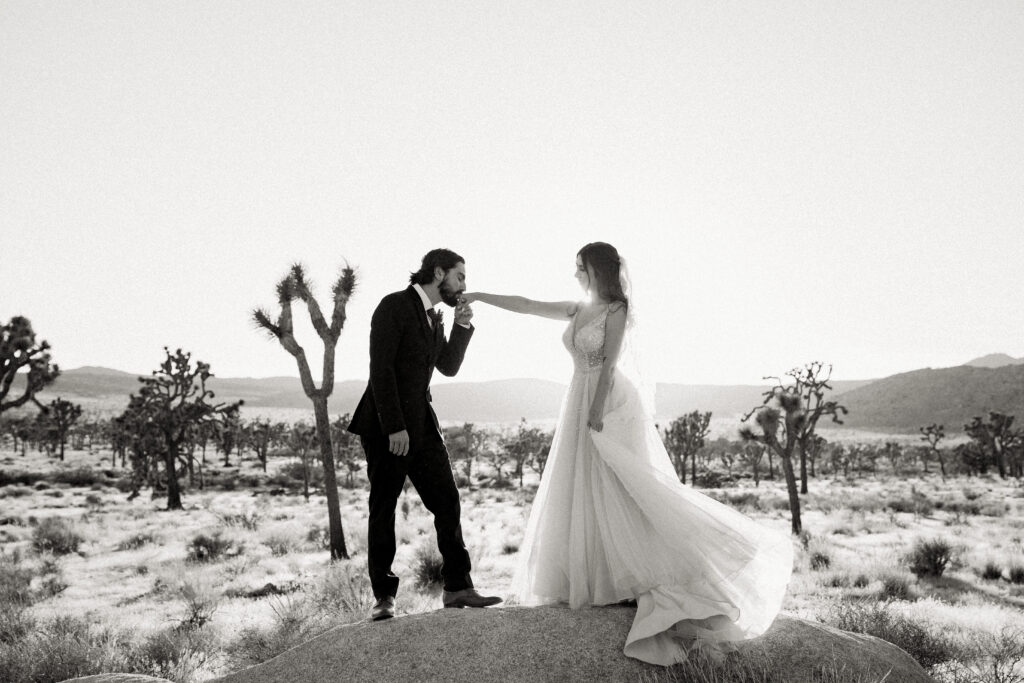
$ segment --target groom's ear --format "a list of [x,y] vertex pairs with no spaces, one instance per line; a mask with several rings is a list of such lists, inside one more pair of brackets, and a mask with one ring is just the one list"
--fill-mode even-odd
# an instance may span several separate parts
[[435,283],[439,283],[439,282],[443,281],[446,275],[446,271],[442,268],[440,266],[436,266],[434,270],[434,277]]

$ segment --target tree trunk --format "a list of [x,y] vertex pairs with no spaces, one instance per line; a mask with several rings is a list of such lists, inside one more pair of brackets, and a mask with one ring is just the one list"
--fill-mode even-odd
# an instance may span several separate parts
[[324,473],[324,482],[328,511],[330,538],[330,551],[332,560],[349,558],[346,546],[342,523],[334,462],[333,451],[326,398],[314,398],[313,402],[322,462]]
[[178,452],[178,444],[172,441],[167,444],[168,447],[165,456],[165,462],[167,477],[167,510],[179,510],[183,509],[180,494],[180,490],[176,472],[176,464]]
[[779,455],[782,460],[783,468],[787,485],[792,521],[792,532],[795,536],[801,533],[802,529],[800,514],[800,501],[791,457],[787,457],[784,453]]
[[774,481],[774,475],[773,458],[772,449],[768,449],[768,453],[769,471],[768,475],[768,479]]
[[696,451],[690,454],[691,462],[691,484],[696,487],[697,474],[696,470],[697,462],[697,455]]
[[807,458],[805,449],[801,444],[798,448],[800,453],[800,493],[804,494],[808,493]]

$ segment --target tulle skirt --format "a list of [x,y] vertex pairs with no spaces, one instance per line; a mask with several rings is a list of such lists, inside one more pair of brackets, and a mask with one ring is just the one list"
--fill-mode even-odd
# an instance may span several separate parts
[[719,647],[762,634],[771,624],[779,610],[792,570],[792,545],[789,537],[761,526],[740,513],[680,483],[651,418],[644,411],[637,391],[625,376],[617,372],[607,399],[603,431],[595,432],[586,427],[587,416],[599,374],[577,370],[566,394],[548,460],[532,507],[513,582],[512,595],[522,604],[568,603],[571,608],[612,604],[635,598],[638,611],[623,648],[626,655],[654,664],[665,665],[685,661],[689,648],[716,643]]

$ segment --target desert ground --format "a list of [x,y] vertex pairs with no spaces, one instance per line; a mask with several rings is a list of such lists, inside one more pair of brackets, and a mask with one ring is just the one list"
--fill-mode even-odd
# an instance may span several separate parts
[[[331,563],[326,549],[326,505],[321,491],[305,501],[299,489],[236,486],[226,474],[203,490],[188,488],[183,495],[185,511],[165,511],[165,501],[145,488],[133,501],[117,482],[126,473],[111,464],[110,452],[69,451],[64,464],[31,449],[26,455],[0,451],[0,565],[0,680],[52,680],[101,671],[138,671],[181,681],[202,681],[258,663],[333,626],[366,619],[372,599],[365,573],[367,486],[341,490],[342,514],[350,559]],[[951,477],[945,482],[936,474],[903,478],[870,473],[858,478],[816,477],[802,498],[804,534],[793,539],[797,555],[784,613],[884,637],[905,648],[940,681],[1024,681],[1024,488],[1016,481],[992,477]],[[522,488],[463,488],[463,524],[478,586],[488,592],[507,594],[537,478],[533,473]],[[411,488],[399,502],[397,572],[403,579],[396,606],[399,616],[441,608],[432,520]],[[703,491],[777,531],[788,532],[790,523],[784,483],[779,479]],[[948,548],[949,562],[941,576],[914,576],[912,550],[922,541]],[[231,474],[257,473],[255,461],[244,461]],[[270,461],[271,473],[284,462]]]

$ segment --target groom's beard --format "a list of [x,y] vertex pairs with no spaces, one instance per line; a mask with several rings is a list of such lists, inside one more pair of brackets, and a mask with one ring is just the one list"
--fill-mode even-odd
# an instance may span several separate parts
[[457,306],[459,302],[459,297],[460,293],[454,289],[446,282],[442,281],[439,286],[439,292],[442,302],[453,308]]

